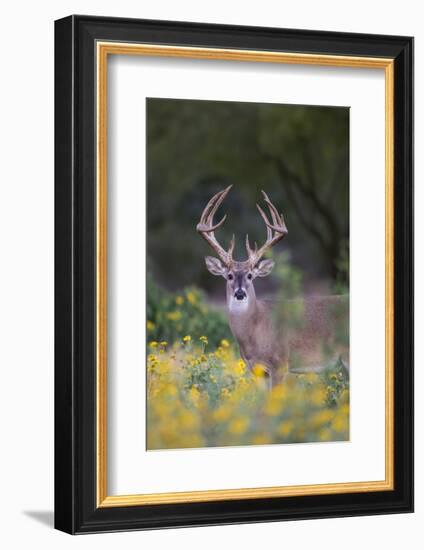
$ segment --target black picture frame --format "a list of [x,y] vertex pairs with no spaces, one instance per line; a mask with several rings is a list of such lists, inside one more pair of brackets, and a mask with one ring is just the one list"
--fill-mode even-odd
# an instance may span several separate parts
[[[413,39],[409,37],[234,26],[82,16],[73,15],[55,22],[55,528],[72,534],[124,530],[256,522],[409,512],[413,511]],[[95,45],[97,40],[244,49],[352,56],[389,58],[394,60],[394,282],[394,490],[369,492],[137,506],[97,507],[96,489],[96,170]]]

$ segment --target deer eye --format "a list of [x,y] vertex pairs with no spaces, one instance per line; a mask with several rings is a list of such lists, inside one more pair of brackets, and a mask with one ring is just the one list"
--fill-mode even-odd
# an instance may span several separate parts
[[247,276],[247,277],[250,281],[252,279],[252,275],[250,272]]
[[233,276],[230,272],[230,274],[228,274],[228,280],[233,280]]

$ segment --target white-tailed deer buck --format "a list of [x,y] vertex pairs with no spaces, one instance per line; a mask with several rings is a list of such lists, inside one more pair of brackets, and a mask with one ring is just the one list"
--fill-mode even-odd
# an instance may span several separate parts
[[[331,337],[332,325],[330,318],[338,317],[330,314],[333,305],[339,302],[340,296],[314,298],[300,301],[302,313],[302,321],[294,331],[288,323],[276,323],[272,311],[276,304],[272,302],[257,300],[253,282],[256,277],[264,277],[270,274],[275,264],[271,259],[262,259],[265,252],[286,236],[288,232],[284,219],[272,203],[266,193],[262,191],[265,203],[269,210],[270,220],[259,204],[256,205],[265,224],[267,232],[266,242],[258,249],[256,242],[254,250],[250,246],[248,235],[246,237],[247,260],[239,262],[233,259],[235,239],[233,234],[228,251],[221,246],[215,236],[215,231],[225,222],[226,214],[218,223],[214,224],[214,215],[232,187],[231,185],[211,198],[202,214],[197,230],[215,251],[218,258],[209,256],[205,258],[207,268],[213,275],[225,277],[226,281],[227,306],[231,330],[239,345],[241,356],[250,370],[258,363],[266,368],[272,386],[281,383],[287,373],[292,357],[301,358],[304,367],[319,366],[316,362],[324,340]],[[288,301],[285,306],[287,311],[295,310]]]

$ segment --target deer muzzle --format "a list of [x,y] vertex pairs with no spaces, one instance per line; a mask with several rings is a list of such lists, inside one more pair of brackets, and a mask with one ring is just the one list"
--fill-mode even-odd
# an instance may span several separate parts
[[243,300],[247,296],[245,291],[242,289],[240,288],[235,292],[234,297],[238,300]]

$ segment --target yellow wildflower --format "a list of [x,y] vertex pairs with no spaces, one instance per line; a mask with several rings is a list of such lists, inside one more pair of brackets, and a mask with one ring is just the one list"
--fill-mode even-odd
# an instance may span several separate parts
[[155,325],[151,320],[147,320],[146,326],[148,331],[153,331],[155,327]]
[[310,423],[313,428],[317,428],[322,427],[328,423],[333,417],[333,412],[327,409],[322,409],[311,417],[310,422]]
[[244,433],[247,430],[249,423],[247,419],[243,417],[238,417],[231,421],[228,427],[229,432],[233,434],[239,435]]
[[194,385],[190,390],[190,397],[192,401],[195,405],[198,405],[200,396],[200,393],[196,386],[195,388]]
[[227,339],[222,339],[220,345],[224,348],[229,348],[230,344]]
[[275,385],[272,389],[272,393],[271,394],[273,399],[281,400],[281,401],[287,398],[288,396],[287,384],[281,384],[276,386]]
[[184,297],[183,297],[179,295],[177,297],[176,295],[175,301],[177,305],[182,305],[184,302]]
[[185,343],[189,343],[191,340],[191,336],[189,335],[187,335],[183,337],[183,342]]
[[200,336],[199,340],[205,345],[209,344],[208,343],[208,339],[207,336]]
[[279,414],[280,412],[282,403],[280,399],[272,398],[267,401],[267,402],[264,409],[266,414],[270,416],[275,416]]
[[166,347],[168,344],[169,343],[165,341],[161,341],[159,344],[159,346],[164,347]]
[[197,300],[197,298],[194,292],[190,291],[188,291],[186,295],[187,299],[189,302],[189,303],[193,305],[196,304]]
[[158,342],[156,341],[151,341],[150,343],[149,341],[149,346],[152,348],[157,348],[158,346]]
[[343,432],[348,429],[347,428],[347,417],[343,415],[338,415],[333,419],[332,424],[332,428],[337,432]]
[[217,422],[223,422],[227,420],[228,420],[231,415],[232,410],[231,409],[228,405],[222,405],[214,411],[213,412],[213,419]]
[[255,364],[252,370],[253,374],[256,376],[260,377],[264,377],[266,373],[266,369],[262,364],[256,363],[258,364]]
[[245,363],[241,358],[239,361],[238,360],[234,369],[235,374],[240,376],[244,374],[246,367]]
[[183,410],[179,418],[179,425],[186,429],[192,429],[196,427],[197,425],[197,417],[191,412],[187,410]]
[[310,399],[313,404],[318,406],[323,404],[324,401],[326,396],[326,392],[321,388],[316,388],[311,394]]
[[293,428],[293,423],[290,421],[282,421],[279,426],[277,430],[278,434],[284,437],[286,437],[289,435]]
[[251,441],[251,444],[258,445],[263,445],[267,444],[272,443],[272,441],[268,435],[262,434],[258,434],[254,436]]
[[181,319],[182,315],[181,311],[177,310],[176,311],[172,311],[167,313],[167,318],[172,321],[178,321]]
[[328,428],[322,428],[318,433],[318,437],[320,441],[330,441],[333,439],[333,435],[331,430]]

